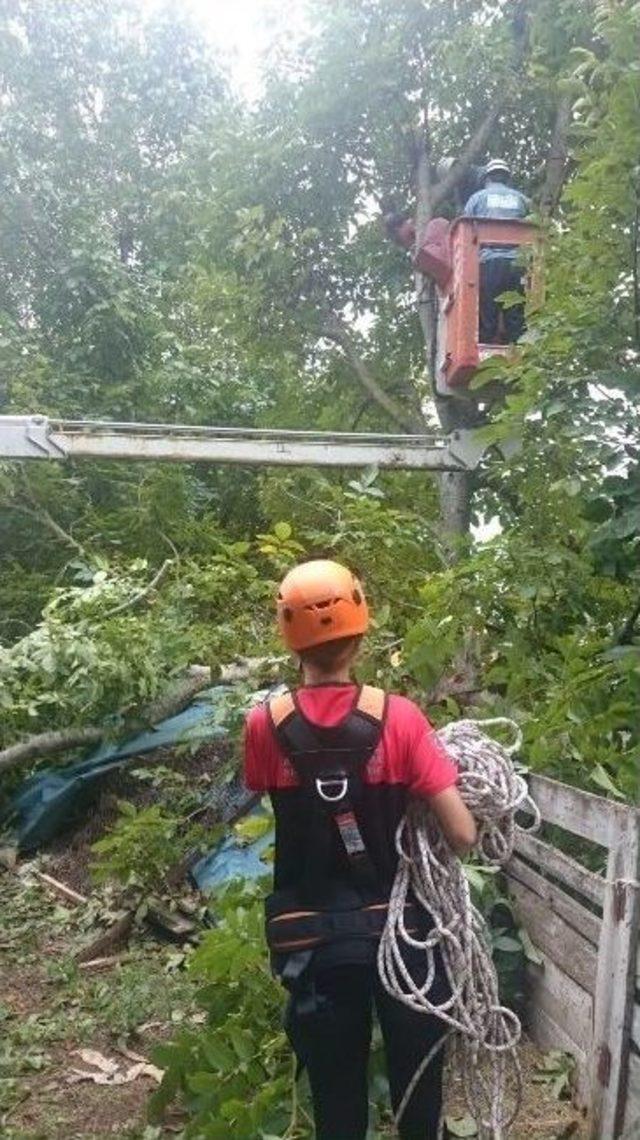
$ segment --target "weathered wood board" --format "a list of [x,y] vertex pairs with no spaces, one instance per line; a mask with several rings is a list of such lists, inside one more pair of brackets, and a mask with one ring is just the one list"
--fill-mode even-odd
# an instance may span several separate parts
[[640,909],[640,814],[637,810],[539,776],[531,776],[530,788],[544,820],[607,850],[606,877],[594,873],[547,842],[529,834],[518,834],[516,853],[506,872],[518,916],[543,957],[543,966],[529,968],[532,1034],[542,1048],[564,1048],[576,1058],[578,1100],[588,1108],[591,1140],[640,1140],[640,952],[637,945]]

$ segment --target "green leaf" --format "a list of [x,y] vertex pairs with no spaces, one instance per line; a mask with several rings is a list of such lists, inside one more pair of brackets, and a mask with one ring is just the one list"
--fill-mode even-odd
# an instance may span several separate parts
[[233,826],[234,834],[246,845],[256,841],[268,833],[273,827],[273,821],[272,817],[268,815],[256,814],[247,817]]
[[603,790],[611,794],[620,799],[624,799],[623,794],[611,778],[602,764],[598,763],[589,773],[589,777],[590,781]]
[[274,533],[281,542],[284,542],[291,538],[292,534],[292,527],[288,522],[280,521],[275,524],[274,529]]
[[532,941],[528,932],[525,928],[521,927],[517,931],[527,960],[536,965],[541,966],[544,964],[544,960],[540,952]]
[[206,1058],[213,1068],[222,1072],[229,1072],[237,1065],[237,1059],[233,1050],[222,1040],[220,1035],[224,1032],[223,1028],[216,1037],[210,1037],[203,1043],[203,1047]]
[[523,951],[523,947],[520,941],[516,938],[506,935],[500,935],[493,942],[494,949],[501,951],[512,953],[520,953]]

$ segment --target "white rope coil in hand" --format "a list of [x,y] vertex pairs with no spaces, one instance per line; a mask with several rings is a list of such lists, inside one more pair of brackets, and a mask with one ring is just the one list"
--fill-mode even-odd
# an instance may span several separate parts
[[[469,885],[461,863],[448,844],[427,804],[412,803],[396,834],[399,863],[389,905],[388,920],[379,945],[377,970],[387,992],[414,1010],[438,1016],[450,1029],[421,1063],[405,1092],[395,1120],[400,1120],[417,1084],[436,1053],[453,1034],[455,1061],[461,1073],[470,1111],[476,1120],[480,1137],[502,1140],[513,1123],[520,1103],[520,1072],[516,1050],[522,1029],[515,1013],[500,1004],[497,978],[484,920],[471,901]],[[520,747],[522,738],[517,724],[503,717],[481,721],[463,720],[446,725],[436,736],[459,766],[458,790],[478,825],[477,854],[485,865],[502,866],[513,853],[517,813],[522,810],[533,817],[532,829],[539,827],[540,817],[523,777],[516,772],[511,757]],[[411,897],[430,914],[435,926],[422,941],[411,935],[404,926],[404,905]],[[420,985],[412,978],[403,959],[403,946],[424,951],[427,977]],[[451,994],[440,1002],[430,998],[440,952]],[[485,734],[488,727],[502,725],[515,730],[515,742],[506,747]],[[510,1069],[515,1078],[515,1094],[507,1106],[507,1077]]]

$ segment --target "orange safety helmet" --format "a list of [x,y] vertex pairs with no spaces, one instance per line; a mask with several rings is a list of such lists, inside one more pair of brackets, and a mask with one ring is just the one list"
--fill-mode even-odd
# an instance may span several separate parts
[[281,635],[287,646],[293,650],[302,650],[345,637],[361,635],[367,630],[369,622],[368,608],[361,584],[348,568],[332,560],[314,560],[300,564],[287,574],[281,584],[277,601],[278,623]]

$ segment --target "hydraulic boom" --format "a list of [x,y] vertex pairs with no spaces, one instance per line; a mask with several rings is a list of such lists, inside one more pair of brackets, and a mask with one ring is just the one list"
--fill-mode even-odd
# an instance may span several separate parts
[[57,420],[39,415],[25,416],[0,416],[0,459],[56,459],[85,458],[143,460],[299,466],[406,468],[446,472],[474,469],[484,450],[470,432],[460,431],[445,437],[433,435],[402,435],[275,430],[180,425]]

